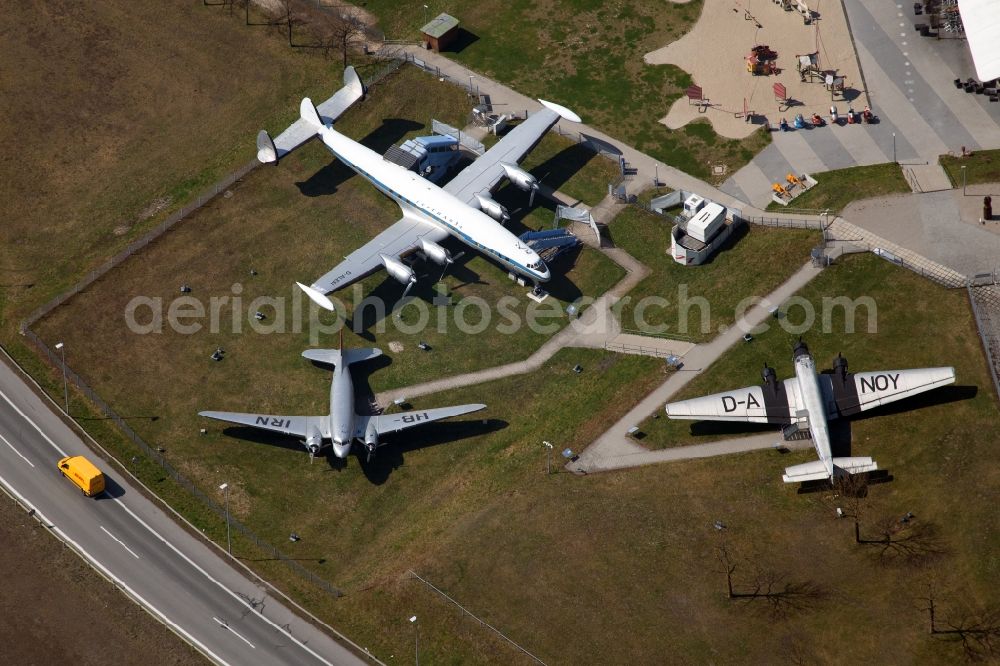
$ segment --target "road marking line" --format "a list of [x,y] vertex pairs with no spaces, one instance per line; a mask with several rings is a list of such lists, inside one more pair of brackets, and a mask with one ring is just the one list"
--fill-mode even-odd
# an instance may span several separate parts
[[225,622],[213,616],[213,620],[215,620],[222,628],[226,629],[242,640],[253,649],[256,649],[254,645],[247,639],[241,635],[233,629]]
[[64,451],[57,445],[44,433],[40,427],[36,424],[19,408],[13,402],[3,391],[0,391],[0,396],[23,418],[30,423],[47,442],[60,453],[62,457],[67,457],[67,453]]
[[20,452],[2,435],[0,435],[0,439],[1,439],[7,444],[9,448],[13,451],[33,468],[36,466],[25,456]]
[[50,521],[4,478],[0,475],[0,482],[24,504],[32,508],[45,526],[52,530],[59,538],[72,546],[81,556],[85,558],[106,577],[114,582],[162,622],[174,631],[182,636],[204,654],[223,666],[229,666],[227,662],[217,655],[178,624],[174,622],[164,613],[133,590],[122,580],[115,575],[80,545]]
[[138,560],[140,556],[133,551],[122,541],[109,532],[103,525],[99,527],[111,538],[117,542],[131,554]]
[[303,642],[292,635],[290,631],[279,625],[249,604],[246,600],[221,582],[213,577],[184,553],[180,549],[157,532],[118,498],[111,498],[117,503],[139,523],[192,567],[228,594],[240,604],[253,611],[256,616],[262,619],[278,631],[286,636],[319,661],[328,666],[335,666]]
[[[118,498],[111,498],[117,503],[139,523],[176,553],[190,565],[240,603],[281,633],[285,635],[320,662],[329,666],[335,666],[303,642],[292,635],[290,631],[279,625],[255,609],[237,594],[222,583],[209,575],[206,571],[183,553],[173,544],[163,537],[131,510]],[[225,664],[224,660],[220,659],[156,608],[146,602],[106,569],[80,547],[80,552],[85,553],[88,558],[111,578],[120,584],[150,609],[154,610],[169,626],[174,627],[205,652],[215,658],[220,663]],[[36,423],[14,404],[4,392],[0,390],[0,396],[23,418],[54,448],[65,458],[66,453],[48,437]],[[0,481],[9,488],[14,489],[0,477]],[[78,547],[76,543],[66,537],[67,541]]]

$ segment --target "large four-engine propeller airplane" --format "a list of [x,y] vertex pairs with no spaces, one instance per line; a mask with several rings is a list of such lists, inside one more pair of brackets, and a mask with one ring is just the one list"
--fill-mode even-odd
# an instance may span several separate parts
[[290,416],[212,411],[201,411],[200,416],[303,438],[303,443],[312,458],[330,443],[337,458],[347,458],[354,440],[363,442],[369,461],[381,442],[381,436],[443,419],[479,411],[487,407],[482,404],[471,404],[426,410],[417,410],[385,415],[358,415],[354,408],[354,388],[349,369],[349,365],[378,357],[383,352],[376,348],[354,349],[310,349],[303,352],[304,358],[334,366],[330,397],[330,413],[325,416]]
[[786,468],[783,480],[788,483],[827,479],[853,474],[876,471],[878,464],[869,457],[832,457],[828,420],[855,414],[955,382],[955,373],[952,367],[849,373],[846,359],[840,355],[834,360],[833,374],[818,374],[814,360],[805,344],[800,339],[793,351],[795,377],[779,382],[773,369],[765,366],[762,372],[763,385],[750,387],[666,404],[666,414],[672,419],[735,421],[806,426],[820,460]]
[[403,217],[308,286],[296,283],[314,302],[331,311],[335,307],[327,295],[384,268],[390,276],[406,286],[404,297],[418,280],[415,271],[402,258],[417,250],[445,269],[455,258],[439,243],[450,235],[533,283],[536,289],[550,278],[550,270],[536,252],[501,225],[509,216],[505,208],[490,196],[504,177],[533,198],[538,186],[538,178],[516,165],[560,118],[579,123],[580,117],[561,105],[539,100],[544,108],[527,118],[442,188],[391,161],[332,128],[334,121],[366,92],[353,66],[344,71],[344,87],[316,108],[308,97],[300,103],[300,119],[274,139],[263,129],[257,136],[258,158],[262,163],[277,163],[282,157],[317,135],[340,162],[354,170],[400,206]]

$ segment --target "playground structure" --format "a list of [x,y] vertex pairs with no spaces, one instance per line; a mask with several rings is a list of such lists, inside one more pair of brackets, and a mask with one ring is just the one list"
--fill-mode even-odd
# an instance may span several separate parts
[[804,25],[810,25],[818,17],[817,13],[813,12],[803,0],[773,0],[773,2],[784,10],[789,12],[793,11],[797,12],[802,17]]
[[755,76],[763,75],[780,74],[781,69],[777,67],[776,61],[778,56],[777,52],[773,50],[767,45],[757,45],[752,48],[750,53],[745,57],[747,72]]
[[816,185],[817,181],[808,174],[802,174],[798,176],[790,172],[786,174],[784,184],[778,182],[772,183],[772,200],[781,205],[786,206],[798,196],[807,191]]
[[824,81],[826,72],[821,70],[819,64],[819,53],[815,52],[810,54],[796,55],[797,63],[797,69],[799,73],[801,82]]

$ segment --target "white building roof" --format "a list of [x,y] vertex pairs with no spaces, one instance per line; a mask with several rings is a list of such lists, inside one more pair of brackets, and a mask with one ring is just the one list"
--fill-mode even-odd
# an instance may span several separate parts
[[979,80],[984,82],[1000,78],[1000,0],[959,0],[959,8],[967,39]]

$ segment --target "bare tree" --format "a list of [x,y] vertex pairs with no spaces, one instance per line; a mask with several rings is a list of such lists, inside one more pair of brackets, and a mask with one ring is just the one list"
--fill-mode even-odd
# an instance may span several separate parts
[[1000,655],[1000,611],[996,608],[978,610],[957,615],[951,614],[942,619],[939,614],[937,592],[935,583],[932,578],[926,585],[925,595],[918,600],[921,602],[920,609],[928,612],[929,622],[929,633],[933,636],[946,640],[956,641],[961,644],[965,658],[969,661],[982,661],[995,658]]
[[935,524],[924,521],[918,521],[916,517],[909,514],[901,518],[884,517],[874,523],[877,536],[873,538],[861,538],[859,533],[857,537],[857,543],[873,548],[877,560],[884,565],[904,564],[914,566],[922,565],[946,553],[946,549]]
[[286,23],[288,42],[290,47],[294,46],[292,34],[293,30],[293,25],[297,20],[297,4],[295,0],[280,0],[281,8],[282,12],[280,22]]
[[796,610],[802,610],[808,607],[824,596],[823,590],[811,581],[797,582],[788,581],[783,574],[760,566],[757,562],[747,559],[744,566],[750,573],[738,589],[734,582],[734,575],[739,567],[727,541],[723,538],[717,548],[717,556],[721,567],[720,572],[726,575],[728,598],[732,600],[764,601],[772,616],[784,616]]
[[360,16],[348,9],[344,9],[334,12],[328,12],[320,27],[321,33],[320,39],[327,53],[336,52],[340,54],[345,68],[348,64],[349,54],[366,43],[366,34],[367,26]]

